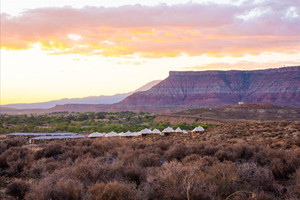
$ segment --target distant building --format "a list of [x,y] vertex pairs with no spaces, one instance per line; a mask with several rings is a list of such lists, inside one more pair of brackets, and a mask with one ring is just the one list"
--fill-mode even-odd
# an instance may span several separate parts
[[239,106],[240,105],[244,104],[244,102],[238,102]]
[[162,135],[161,131],[157,129],[155,129],[151,132],[154,134],[158,135]]
[[79,139],[85,138],[88,136],[84,135],[76,135],[72,136],[43,136],[30,138],[29,141],[30,144],[34,144],[41,143],[49,141],[58,140],[62,140]]
[[9,133],[11,134],[6,134],[6,137],[19,137],[30,138],[44,136],[75,136],[78,134],[76,133]]
[[204,130],[204,128],[200,126],[197,127],[192,130],[192,134],[199,133],[203,132]]
[[142,130],[141,129],[140,134],[144,137],[153,133],[151,129],[146,128]]
[[174,134],[175,131],[173,131],[175,130],[170,127],[165,128],[162,132],[165,136],[169,136],[170,134]]

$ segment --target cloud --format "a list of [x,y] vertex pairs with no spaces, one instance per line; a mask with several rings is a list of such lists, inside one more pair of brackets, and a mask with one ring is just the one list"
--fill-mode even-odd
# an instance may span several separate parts
[[295,61],[289,61],[285,62],[281,61],[267,62],[260,62],[260,63],[248,61],[242,61],[234,63],[227,63],[219,62],[206,64],[199,66],[184,67],[183,69],[186,70],[212,70],[210,69],[219,70],[229,70],[227,69],[234,70],[252,70],[259,69],[274,68],[292,66],[300,66],[300,59],[299,59]]
[[279,1],[265,1],[255,4],[248,2],[240,5],[218,4],[207,3],[203,4],[189,3],[169,6],[165,4],[150,6],[132,5],[108,8],[104,7],[87,7],[76,9],[71,7],[55,8],[41,8],[28,10],[17,16],[11,16],[7,14],[1,14],[1,48],[8,49],[26,49],[37,43],[45,50],[52,54],[70,54],[99,55],[111,57],[129,55],[136,55],[153,58],[164,57],[174,57],[182,55],[200,55],[207,54],[213,56],[241,56],[247,54],[259,54],[263,52],[299,53],[300,16],[300,10],[293,0]]

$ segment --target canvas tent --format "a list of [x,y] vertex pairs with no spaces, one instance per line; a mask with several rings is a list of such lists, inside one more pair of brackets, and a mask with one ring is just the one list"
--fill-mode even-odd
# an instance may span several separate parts
[[183,132],[180,128],[179,126],[175,131],[177,133],[183,133]]
[[205,131],[204,130],[204,128],[200,126],[197,127],[192,130],[193,133],[197,133]]
[[105,135],[105,137],[118,137],[119,136],[115,131],[114,133],[113,131]]
[[152,132],[153,134],[157,134],[161,135],[162,134],[160,130],[156,129],[155,128]]
[[140,131],[141,136],[142,135],[145,135],[152,134],[152,133],[151,129],[146,128]]
[[91,133],[91,134],[87,136],[90,138],[103,137],[104,137],[105,134],[97,132],[93,132],[95,133]]
[[164,135],[168,135],[175,132],[171,127],[166,127],[168,128],[165,128],[162,132]]

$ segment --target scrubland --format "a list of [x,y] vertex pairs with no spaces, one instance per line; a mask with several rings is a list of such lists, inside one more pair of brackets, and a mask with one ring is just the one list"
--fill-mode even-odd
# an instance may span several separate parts
[[300,122],[264,122],[262,123],[240,123],[219,125],[208,128],[204,134],[193,137],[169,137],[130,139],[111,138],[56,141],[35,146],[28,146],[23,138],[7,139],[0,141],[0,199],[24,199],[41,200],[45,199],[62,200],[68,199],[72,200],[83,199],[91,200],[148,199],[178,199],[198,200],[221,199],[254,199],[258,200],[279,199],[300,199]]

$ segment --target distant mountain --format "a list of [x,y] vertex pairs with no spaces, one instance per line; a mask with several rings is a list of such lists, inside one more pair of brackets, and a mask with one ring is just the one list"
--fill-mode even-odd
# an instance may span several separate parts
[[117,104],[124,107],[142,107],[153,108],[164,107],[168,108],[173,107],[177,109],[182,108],[213,107],[235,104],[239,102],[252,103],[274,104],[280,106],[285,106],[300,107],[300,65],[293,67],[288,67],[273,69],[245,71],[189,71],[179,72],[171,71],[169,77],[159,83],[147,91],[137,92],[125,98],[124,100]]
[[[76,103],[61,105],[57,105],[49,109],[31,110],[13,110],[7,112],[9,113],[43,113],[67,111],[72,112],[93,112],[108,111],[112,112],[117,111],[132,111],[167,112],[172,112],[191,108],[212,107],[216,107],[228,105],[238,104],[239,102],[261,104],[271,104],[283,107],[300,107],[300,65],[293,67],[288,67],[262,70],[240,71],[235,70],[231,71],[171,71],[169,75],[165,80],[151,84],[145,88],[141,87],[146,91],[138,91],[128,96],[120,102],[112,104],[80,104]],[[4,112],[2,108],[1,112]]]
[[46,109],[51,108],[57,105],[74,104],[113,104],[121,101],[134,92],[145,91],[149,89],[155,85],[160,82],[160,80],[156,80],[150,82],[143,86],[139,88],[133,92],[118,94],[110,96],[103,96],[105,95],[99,96],[93,96],[81,98],[67,98],[63,99],[44,102],[35,103],[31,103],[23,104],[25,103],[15,104],[9,104],[1,106],[3,111],[5,107],[5,111],[10,109],[6,108],[17,109]]

